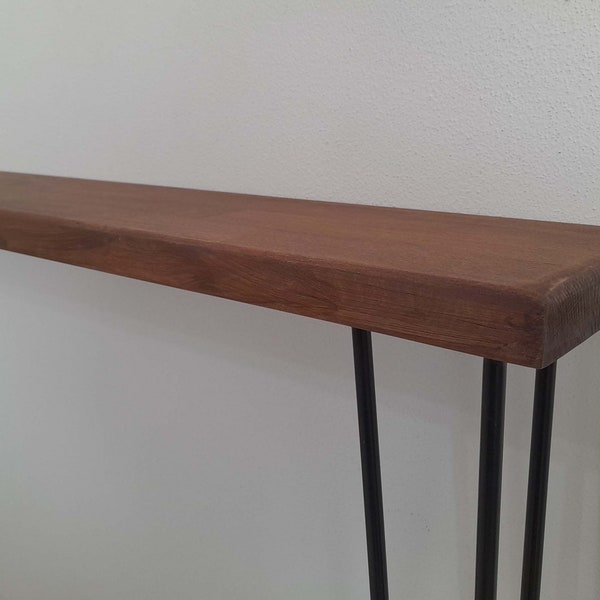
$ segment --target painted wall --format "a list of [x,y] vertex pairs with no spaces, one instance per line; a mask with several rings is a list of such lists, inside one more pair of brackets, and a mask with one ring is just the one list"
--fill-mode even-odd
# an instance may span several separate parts
[[[96,3],[0,1],[0,169],[376,204],[600,224],[600,5],[590,0],[519,3],[266,0],[254,2],[108,0]],[[118,599],[365,599],[368,591],[350,335],[343,327],[0,252],[0,598],[8,600]],[[481,360],[378,335],[374,337],[388,543],[391,597],[465,600],[473,590],[480,378]],[[552,462],[543,594],[549,600],[595,599],[600,589],[600,401],[600,338],[593,338],[560,362]],[[533,377],[531,370],[509,368],[499,598],[518,597]]]

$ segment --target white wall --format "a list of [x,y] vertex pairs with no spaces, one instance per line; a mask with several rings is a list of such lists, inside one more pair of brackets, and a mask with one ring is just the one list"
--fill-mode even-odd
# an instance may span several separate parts
[[[254,2],[105,0],[101,2],[2,0],[0,4],[0,169],[18,171],[600,224],[599,194],[600,130],[600,6],[591,0],[518,3],[276,0]],[[0,252],[0,596],[1,600],[128,599],[365,599],[368,593],[350,334],[342,327],[25,257]],[[473,590],[480,377],[480,359],[375,335],[391,598],[465,600]],[[593,338],[560,362],[551,475],[543,596],[548,600],[597,599],[600,586],[600,401],[600,338]],[[533,372],[511,366],[508,398],[499,598],[518,598]]]

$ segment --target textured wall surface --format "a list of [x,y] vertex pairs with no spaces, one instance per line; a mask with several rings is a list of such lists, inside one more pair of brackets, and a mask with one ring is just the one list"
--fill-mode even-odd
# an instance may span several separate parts
[[[103,3],[0,1],[0,169],[376,204],[600,224],[600,5],[590,0],[519,3],[274,0],[254,2],[107,0]],[[26,600],[103,599],[365,599],[368,593],[350,332],[341,327],[2,252],[0,268],[0,598]],[[375,335],[391,597],[465,600],[473,590],[480,378],[480,359]],[[543,595],[548,600],[592,600],[600,591],[600,373],[598,336],[560,362],[551,475]],[[518,598],[533,376],[531,370],[509,368],[499,598]]]

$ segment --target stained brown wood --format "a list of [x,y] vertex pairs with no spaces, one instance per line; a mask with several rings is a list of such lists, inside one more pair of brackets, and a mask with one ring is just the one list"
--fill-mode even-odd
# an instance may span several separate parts
[[600,329],[600,227],[580,225],[299,200],[0,172],[0,248],[7,250],[352,326],[481,356],[532,367],[544,367]]

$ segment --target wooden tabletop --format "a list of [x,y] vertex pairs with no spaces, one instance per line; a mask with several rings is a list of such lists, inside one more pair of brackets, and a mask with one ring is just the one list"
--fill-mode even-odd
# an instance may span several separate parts
[[549,364],[600,329],[600,227],[536,221],[290,199],[0,172],[0,248],[7,250],[330,321],[481,356],[538,368]]

